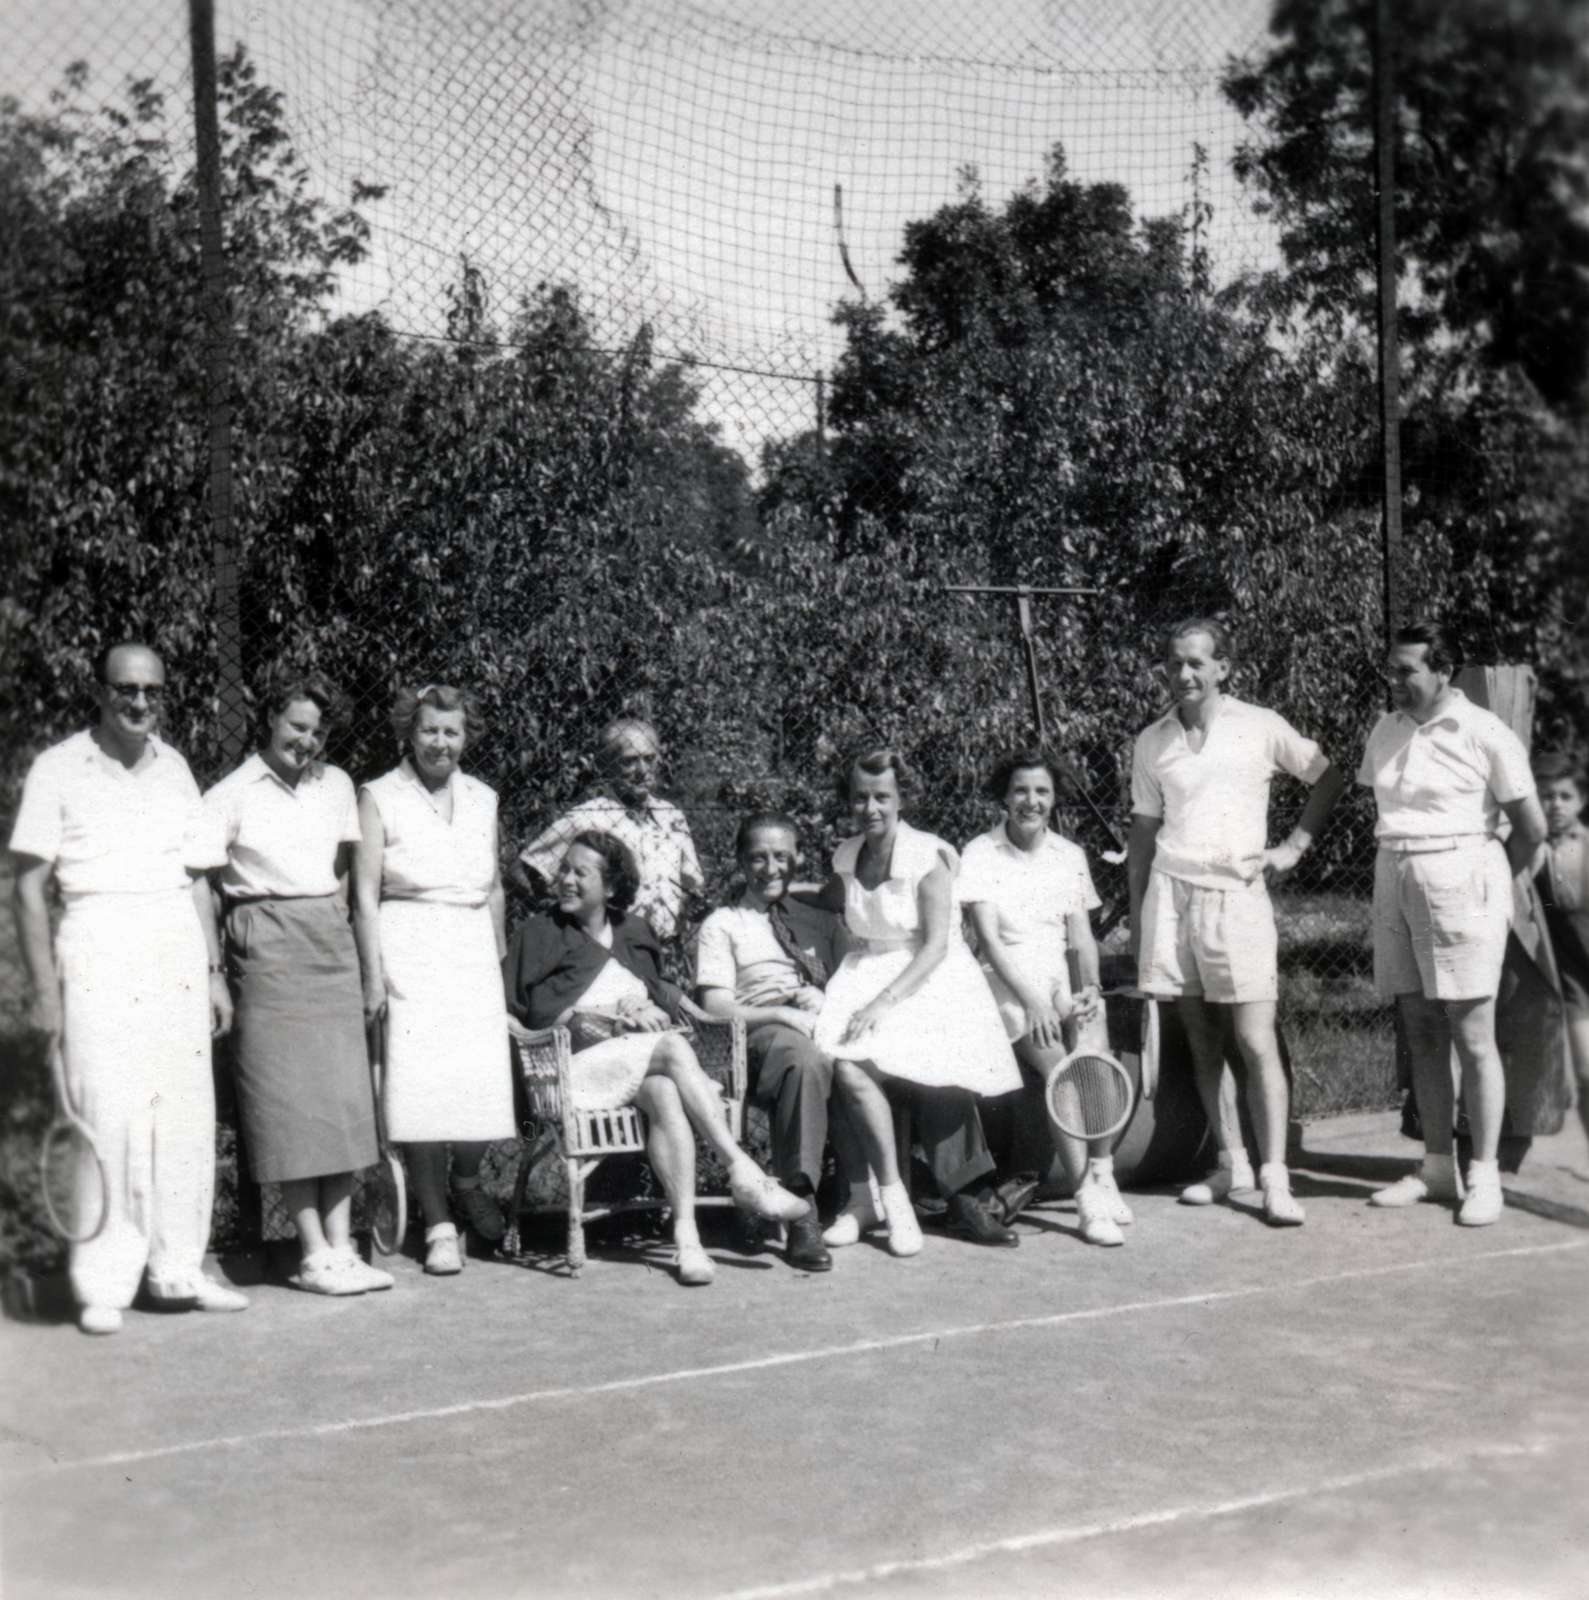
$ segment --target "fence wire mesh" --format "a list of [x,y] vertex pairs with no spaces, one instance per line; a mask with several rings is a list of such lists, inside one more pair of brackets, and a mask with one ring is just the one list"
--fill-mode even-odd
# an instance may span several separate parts
[[[1167,703],[1154,669],[1172,619],[1206,612],[1235,625],[1238,695],[1275,707],[1350,770],[1383,700],[1377,444],[1371,316],[1373,220],[1365,150],[1369,6],[1321,3],[1277,35],[1251,0],[842,5],[826,0],[291,0],[217,6],[246,691],[283,663],[326,671],[357,706],[327,755],[362,780],[396,760],[383,717],[400,683],[453,682],[480,695],[488,729],[468,765],[499,791],[507,858],[592,784],[596,732],[621,712],[653,720],[710,881],[680,937],[731,891],[733,824],[746,806],[777,803],[801,819],[813,872],[844,827],[829,781],[839,754],[866,740],[898,743],[922,774],[912,818],[960,844],[996,819],[982,777],[1032,721],[1012,602],[950,593],[950,585],[1052,585],[1096,592],[1034,601],[1044,722],[1088,793],[1062,820],[1087,849],[1119,944],[1131,737]],[[147,635],[170,663],[169,732],[207,783],[236,763],[221,733],[205,490],[207,466],[187,16],[179,4],[63,2],[13,11],[1,134],[12,310],[6,345],[8,588],[0,630],[9,695],[0,812],[9,817],[30,756],[85,721],[93,653],[113,637]],[[1414,604],[1460,618],[1478,654],[1538,665],[1543,738],[1573,741],[1583,731],[1583,407],[1550,391],[1549,361],[1492,348],[1440,298],[1459,269],[1426,241],[1423,190],[1408,193],[1407,573]],[[1371,992],[1369,811],[1354,796],[1278,901],[1284,1019],[1303,1114],[1387,1102],[1394,1082],[1390,1020]],[[1584,75],[1534,38],[1583,34],[1573,8],[1526,5],[1499,70],[1526,85],[1472,136],[1505,141],[1538,107],[1582,126]],[[1339,185],[1322,201],[1285,177],[1287,50],[1337,87]],[[1470,71],[1459,26],[1421,6],[1408,19],[1408,122],[1442,138],[1418,85]],[[14,949],[0,946],[0,1028],[20,1039],[26,995]],[[1578,246],[1566,238],[1531,267],[1537,288]],[[1289,828],[1302,792],[1279,786],[1274,826]]]

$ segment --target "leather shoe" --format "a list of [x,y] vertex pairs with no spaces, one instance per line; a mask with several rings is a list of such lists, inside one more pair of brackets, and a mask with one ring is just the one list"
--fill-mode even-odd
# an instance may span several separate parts
[[951,1224],[960,1230],[968,1233],[978,1243],[1006,1247],[1017,1247],[1020,1241],[1019,1236],[1013,1229],[1002,1224],[980,1198],[961,1191],[950,1197],[947,1209]]
[[1040,1179],[1034,1174],[1022,1173],[1006,1180],[994,1190],[993,1200],[999,1220],[1007,1225],[1012,1224],[1034,1197],[1040,1185]]
[[822,1228],[814,1212],[787,1223],[786,1263],[793,1268],[808,1272],[825,1272],[832,1268],[832,1257],[823,1240]]

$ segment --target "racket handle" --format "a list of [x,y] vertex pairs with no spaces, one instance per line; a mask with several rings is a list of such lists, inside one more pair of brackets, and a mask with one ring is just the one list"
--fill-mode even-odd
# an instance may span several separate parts
[[1074,1049],[1078,1051],[1093,1051],[1104,1054],[1110,1054],[1107,1016],[1106,1006],[1089,1019],[1076,1022]]

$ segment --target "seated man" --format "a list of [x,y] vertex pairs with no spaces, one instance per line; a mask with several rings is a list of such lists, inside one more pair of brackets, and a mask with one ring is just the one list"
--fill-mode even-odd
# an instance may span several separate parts
[[651,792],[663,754],[657,734],[650,724],[634,718],[619,718],[602,729],[596,750],[599,786],[525,846],[519,857],[532,888],[543,893],[551,886],[571,840],[583,831],[596,830],[615,836],[629,849],[639,869],[640,887],[631,911],[648,922],[661,942],[674,937],[685,897],[701,893],[704,882],[687,820],[681,808]]
[[[697,1000],[712,1015],[746,1021],[752,1095],[771,1108],[774,1176],[793,1194],[813,1198],[820,1177],[829,1128],[828,1103],[833,1084],[833,1062],[816,1048],[811,1037],[826,981],[845,950],[842,919],[794,901],[787,893],[798,855],[796,824],[780,813],[762,812],[745,819],[737,833],[736,856],[747,887],[738,904],[713,911],[700,928],[696,974]],[[805,1271],[827,1271],[832,1265],[813,1206],[807,1216],[788,1224],[787,1261]]]

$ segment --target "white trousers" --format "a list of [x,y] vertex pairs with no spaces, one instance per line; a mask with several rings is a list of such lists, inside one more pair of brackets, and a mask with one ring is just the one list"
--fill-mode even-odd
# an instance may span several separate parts
[[213,1199],[215,1122],[206,944],[190,891],[155,894],[97,894],[71,899],[55,942],[64,1000],[63,1055],[71,1100],[93,1133],[107,1171],[107,1216],[98,1237],[71,1249],[70,1278],[78,1303],[123,1308],[131,1304],[146,1270],[151,1294],[179,1299],[191,1293],[207,1247]]

